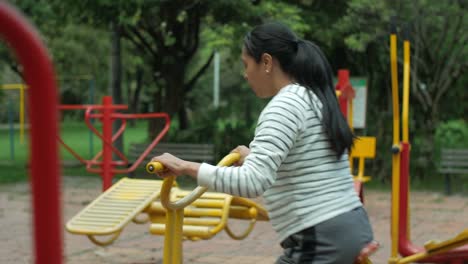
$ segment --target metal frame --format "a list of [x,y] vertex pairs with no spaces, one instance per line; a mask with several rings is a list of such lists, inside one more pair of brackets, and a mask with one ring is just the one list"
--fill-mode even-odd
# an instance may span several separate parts
[[62,250],[63,246],[60,198],[60,188],[58,144],[56,140],[58,134],[57,89],[54,71],[50,57],[40,37],[35,29],[21,13],[4,1],[0,1],[0,37],[6,41],[13,50],[23,68],[24,75],[26,84],[30,87],[28,101],[31,128],[30,139],[30,174],[32,194],[32,207],[34,211],[33,219],[34,231],[34,252],[36,264],[62,264]]
[[403,93],[401,122],[402,130],[402,138],[400,142],[400,113],[398,84],[397,57],[397,39],[395,27],[392,25],[392,32],[390,36],[390,53],[393,107],[393,143],[392,150],[393,154],[392,159],[392,213],[391,232],[392,242],[391,255],[388,262],[401,264],[415,262],[427,262],[461,264],[464,260],[468,260],[468,246],[462,246],[468,243],[468,229],[467,229],[454,238],[442,242],[429,241],[424,248],[415,245],[410,241],[409,218],[409,173],[410,153],[411,145],[409,141],[409,97],[410,75],[410,42],[407,35],[405,36],[404,43]]

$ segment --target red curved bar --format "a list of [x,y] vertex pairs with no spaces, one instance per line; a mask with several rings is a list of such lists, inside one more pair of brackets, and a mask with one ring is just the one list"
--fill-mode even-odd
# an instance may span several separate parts
[[[101,134],[93,125],[89,119],[94,118],[102,119],[103,115],[101,114],[92,114],[91,111],[96,110],[101,110],[105,108],[110,109],[126,110],[129,107],[125,105],[109,105],[105,106],[99,105],[59,105],[59,110],[85,110],[85,123],[91,131],[101,139],[104,143],[112,148],[112,151],[124,161],[122,162],[114,162],[113,161],[114,165],[125,166],[128,164],[128,161],[124,154],[117,149],[112,144],[119,137],[123,134],[126,126],[126,119],[122,119],[122,123],[116,134],[112,136],[111,143],[106,140]],[[87,160],[75,151],[59,137],[56,138],[62,146],[78,160],[81,164],[86,165],[87,171],[94,173],[102,173],[102,169],[97,169],[92,167],[92,165],[100,165],[100,161],[99,163],[98,160],[102,155],[102,151],[96,154],[91,160]]]
[[[119,128],[115,134],[109,139],[105,138],[91,123],[90,118],[95,117],[100,118],[102,121],[104,114],[93,114],[90,112],[94,109],[88,108],[85,113],[85,122],[90,130],[102,140],[104,144],[110,148],[119,158],[123,160],[124,164],[122,165],[128,165],[128,160],[122,152],[111,144],[116,141],[123,133],[126,127],[126,119],[121,119],[121,124]],[[90,163],[87,164],[88,171],[92,171],[91,165],[95,163],[103,154],[103,150],[95,155],[92,159]],[[112,112],[110,118],[112,122],[115,118],[116,120],[115,113]],[[110,109],[114,109],[112,107],[114,105],[108,105]]]
[[[410,151],[410,144],[402,142],[401,144],[402,148],[401,152],[400,171],[401,178],[400,180],[399,217],[400,217],[398,245],[399,245],[399,251],[402,256],[410,256],[425,251],[424,248],[414,245],[408,238],[408,209],[409,177]],[[468,260],[468,245],[453,249],[444,253],[432,256],[421,260],[421,262],[442,263],[446,263],[447,261],[462,260]]]
[[[101,139],[103,148],[90,160],[86,160],[77,153],[70,147],[59,137],[57,137],[58,141],[76,158],[85,165],[88,172],[100,174],[103,181],[103,192],[112,185],[112,181],[114,174],[125,174],[134,171],[141,163],[144,159],[168,131],[170,126],[170,119],[168,113],[121,114],[112,110],[127,109],[127,105],[113,105],[111,96],[104,96],[102,105],[60,105],[58,109],[65,110],[85,110],[85,123],[91,131]],[[165,124],[163,129],[158,135],[148,146],[145,150],[129,168],[128,161],[125,155],[112,145],[118,137],[122,135],[126,127],[126,123],[127,119],[137,119],[139,118],[161,118],[165,120]],[[116,133],[112,136],[112,123],[115,119],[119,119],[123,122]],[[102,133],[97,130],[91,122],[92,117],[98,119],[103,123]],[[115,153],[122,160],[114,161],[111,157]],[[93,110],[98,110],[100,113],[92,113]],[[116,167],[127,167],[124,169],[119,169]]]
[[62,264],[62,228],[60,198],[60,184],[58,154],[58,148],[56,138],[58,133],[57,120],[57,104],[58,100],[55,77],[52,64],[45,47],[36,31],[19,12],[4,1],[0,1],[0,37],[6,41],[13,50],[23,68],[25,81],[29,87],[29,93],[28,102],[31,128],[30,133],[30,177],[32,192],[32,205],[33,211],[35,264]]

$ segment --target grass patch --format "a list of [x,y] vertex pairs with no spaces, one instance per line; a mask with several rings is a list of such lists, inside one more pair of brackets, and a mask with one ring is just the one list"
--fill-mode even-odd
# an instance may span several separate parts
[[0,183],[10,183],[22,181],[26,181],[28,178],[28,173],[25,165],[23,164],[11,163],[10,164],[0,165]]
[[[28,171],[27,166],[29,154],[28,131],[25,131],[24,142],[20,142],[20,136],[19,129],[15,129],[11,137],[9,129],[1,129],[0,134],[0,183],[9,183],[28,180]],[[84,122],[78,121],[68,121],[60,124],[60,136],[64,142],[68,145],[80,156],[84,159],[89,160],[93,158],[102,148],[102,144],[99,137],[91,134]],[[124,141],[124,154],[131,143],[146,141],[147,133],[147,122],[143,120],[136,123],[136,127],[130,127],[128,124],[123,135]],[[85,176],[93,176],[100,177],[96,174],[87,172],[84,165],[70,167],[62,167],[62,175],[72,176],[76,175]],[[75,157],[61,145],[59,145],[61,161],[77,161]],[[96,124],[96,130],[101,131],[101,124]],[[44,153],[50,150],[45,149]]]
[[372,190],[381,191],[391,191],[391,184],[389,183],[385,183],[381,181],[374,179],[372,179],[372,180],[364,184],[364,188]]

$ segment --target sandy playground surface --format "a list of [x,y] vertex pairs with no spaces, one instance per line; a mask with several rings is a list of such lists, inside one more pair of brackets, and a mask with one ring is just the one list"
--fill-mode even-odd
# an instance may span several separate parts
[[[138,225],[131,223],[125,228],[120,237],[114,244],[106,248],[96,246],[83,236],[69,234],[64,230],[64,263],[75,264],[83,264],[106,263],[147,264],[162,263],[163,246],[163,237],[149,234],[149,224]],[[268,222],[259,222],[256,226],[250,236],[241,241],[232,240],[226,233],[222,232],[210,240],[197,242],[185,241],[183,245],[184,251],[184,263],[197,264],[226,263],[260,264],[273,263],[281,250],[275,239],[275,234]],[[420,192],[411,192],[411,236],[415,244],[420,245],[430,239],[448,239],[468,227],[468,196],[455,195],[447,197],[440,193]],[[33,259],[31,247],[31,221],[30,194],[28,182],[15,184],[0,185],[0,226],[2,227],[0,235],[0,264],[10,264],[33,263]],[[367,210],[371,219],[376,239],[383,245],[372,259],[374,263],[386,263],[390,253],[390,193],[379,191],[366,191],[365,197]],[[64,177],[62,182],[63,188],[63,224],[100,195],[101,183],[99,177]],[[248,224],[243,221],[232,221],[233,229],[241,232]]]

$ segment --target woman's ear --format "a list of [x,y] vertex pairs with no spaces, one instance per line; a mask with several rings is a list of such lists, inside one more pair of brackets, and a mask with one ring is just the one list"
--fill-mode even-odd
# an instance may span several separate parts
[[271,55],[267,53],[263,53],[261,59],[261,63],[266,73],[270,73],[272,71],[273,63],[273,59]]

